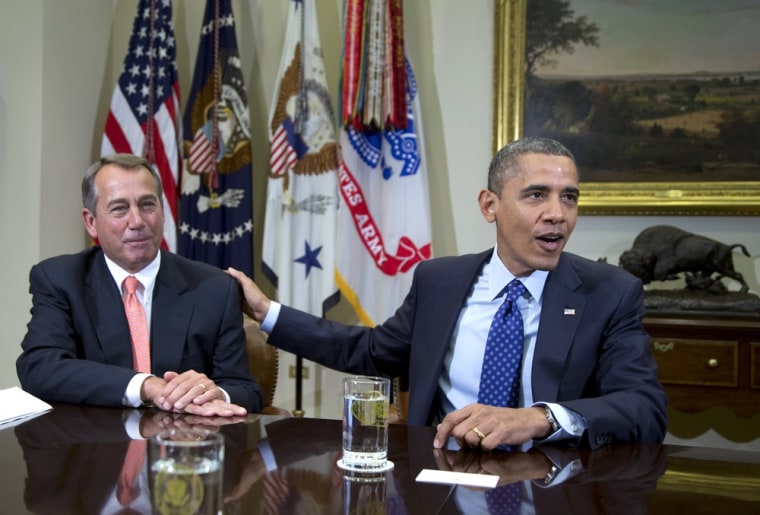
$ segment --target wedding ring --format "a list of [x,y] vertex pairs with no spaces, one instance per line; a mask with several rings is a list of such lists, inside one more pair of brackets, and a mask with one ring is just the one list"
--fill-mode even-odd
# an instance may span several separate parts
[[198,386],[200,386],[203,391],[205,392],[206,390],[206,385],[202,383],[199,383]]
[[481,442],[486,436],[486,435],[476,427],[474,427],[470,430],[475,433]]

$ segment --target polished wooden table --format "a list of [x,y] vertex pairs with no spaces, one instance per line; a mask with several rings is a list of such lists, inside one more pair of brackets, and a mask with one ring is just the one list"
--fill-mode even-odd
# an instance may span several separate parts
[[[291,418],[251,415],[238,423],[148,411],[142,412],[141,427],[146,434],[166,426],[182,427],[206,425],[225,434],[226,454],[224,473],[225,514],[286,513],[386,513],[390,514],[489,513],[485,492],[465,487],[415,482],[415,478],[423,468],[441,469],[498,474],[502,485],[511,485],[521,495],[517,513],[558,514],[630,513],[760,513],[760,453],[658,445],[619,445],[592,452],[559,447],[534,448],[526,452],[485,454],[473,451],[433,451],[433,428],[391,425],[388,457],[396,464],[392,471],[373,477],[353,478],[335,466],[341,447],[341,424],[338,420]],[[124,427],[122,410],[56,404],[53,411],[12,428],[0,430],[0,514],[72,514],[107,513],[129,439]]]

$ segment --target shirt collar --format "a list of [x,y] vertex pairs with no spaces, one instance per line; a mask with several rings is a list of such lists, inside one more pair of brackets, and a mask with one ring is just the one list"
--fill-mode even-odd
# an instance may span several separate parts
[[143,292],[152,291],[158,272],[160,266],[161,256],[161,252],[159,251],[153,261],[137,273],[131,274],[118,265],[106,255],[104,254],[106,264],[120,291],[122,290],[122,284],[126,277],[133,275],[137,278],[143,288]]
[[[489,298],[494,299],[502,292],[507,284],[516,278],[505,266],[498,256],[497,247],[494,247],[490,260],[485,266],[485,271],[489,278],[488,287]],[[533,299],[541,299],[543,291],[549,271],[535,270],[530,275],[519,278]]]

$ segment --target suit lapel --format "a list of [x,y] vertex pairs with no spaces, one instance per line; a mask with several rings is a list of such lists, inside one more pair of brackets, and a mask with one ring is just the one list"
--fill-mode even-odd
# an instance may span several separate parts
[[410,424],[428,424],[431,407],[437,405],[434,400],[438,387],[438,382],[454,329],[464,303],[483,265],[490,257],[492,249],[480,254],[460,258],[458,269],[451,269],[445,279],[441,279],[432,288],[426,289],[424,297],[417,300],[425,305],[420,310],[420,319],[415,324],[425,329],[425,335],[420,340],[420,349],[425,349],[416,353],[416,362],[411,364],[410,369],[415,371],[410,378],[410,391],[416,391],[409,396],[410,402],[409,410]]
[[85,297],[85,304],[97,336],[98,342],[106,363],[128,368],[132,368],[132,352],[128,326],[120,292],[107,268],[102,251],[94,254],[91,267],[85,279],[86,288]]
[[564,364],[576,333],[585,308],[585,297],[575,291],[582,283],[567,259],[561,258],[556,269],[549,273],[544,290],[542,308],[534,356],[532,382],[534,399],[556,400],[560,382],[556,378],[563,378]]
[[153,296],[153,304],[151,318],[151,350],[152,368],[154,373],[161,374],[167,370],[175,370],[182,360],[188,328],[194,307],[181,296],[188,286],[173,256],[168,253],[162,251],[160,268],[156,280]]

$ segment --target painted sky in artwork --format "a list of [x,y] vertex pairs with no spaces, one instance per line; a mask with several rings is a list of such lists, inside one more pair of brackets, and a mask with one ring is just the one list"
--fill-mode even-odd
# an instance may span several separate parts
[[553,68],[538,68],[538,75],[598,75],[601,69],[607,75],[654,73],[730,72],[760,70],[760,0],[570,0],[576,16],[584,15],[599,26],[599,47],[576,47],[575,53],[556,56],[557,66]]

